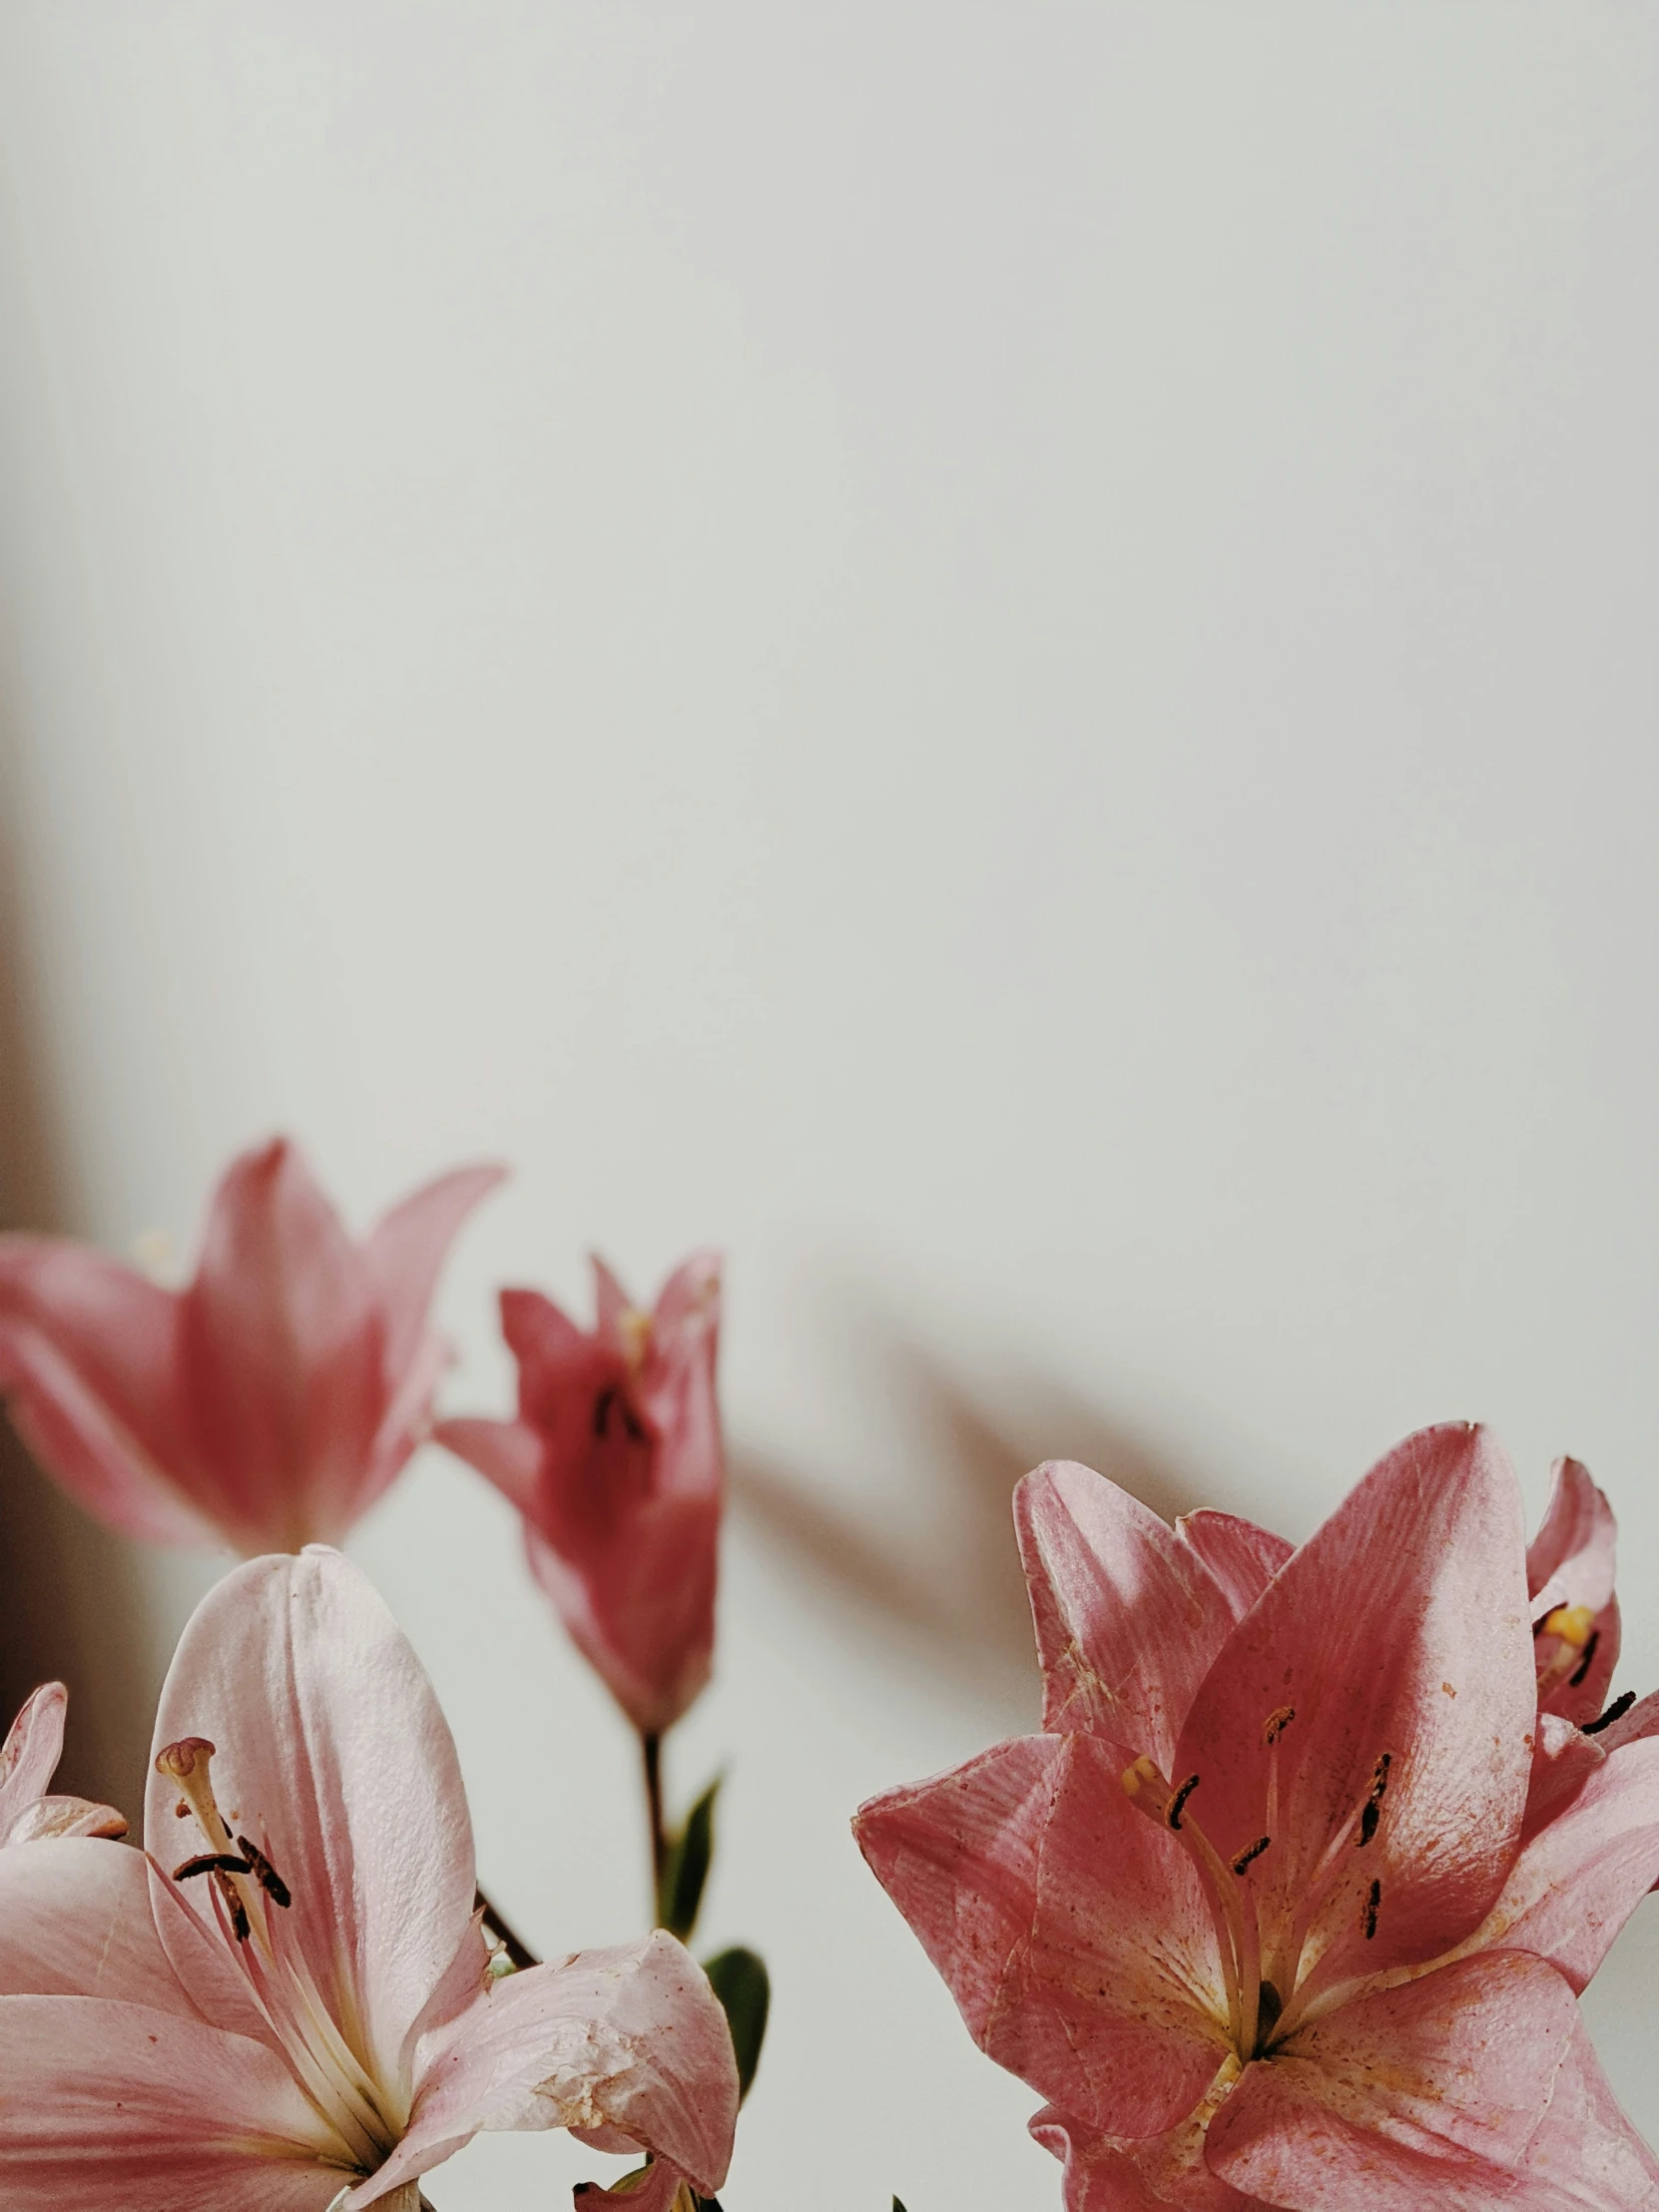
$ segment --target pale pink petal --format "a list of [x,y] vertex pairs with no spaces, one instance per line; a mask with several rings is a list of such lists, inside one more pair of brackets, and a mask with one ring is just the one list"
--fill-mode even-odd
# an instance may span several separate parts
[[424,2040],[418,2053],[415,2104],[408,2130],[386,2165],[352,2192],[346,2207],[353,2212],[449,2156],[480,2129],[609,2128],[673,2163],[707,2196],[724,2182],[736,2123],[738,2087],[729,2029],[706,1976],[674,1938],[659,1930],[641,1943],[581,1953],[561,1967],[539,1966],[503,1977],[444,2028]]
[[1246,1613],[1296,1548],[1288,1540],[1246,1518],[1206,1507],[1179,1517],[1175,1534],[1198,1554],[1225,1595],[1236,1618]]
[[[220,1804],[274,1864],[294,1897],[284,1927],[300,1944],[317,1987],[335,2018],[358,2020],[378,2079],[394,2081],[405,2039],[465,1938],[474,1909],[473,1843],[453,1742],[419,1661],[365,1577],[336,1552],[315,1549],[249,1562],[216,1586],[188,1624],[162,1693],[155,1744],[202,1736],[218,1746],[212,1772]],[[172,1865],[192,1827],[175,1819],[176,1786],[153,1772],[146,1807],[146,1840],[164,1865]],[[161,1935],[187,1986],[200,1987],[192,1951],[160,1894],[155,1903]]]
[[1014,1512],[1045,1680],[1044,1726],[1055,1733],[1088,1727],[1166,1767],[1193,1697],[1234,1621],[1232,1608],[1196,1551],[1145,1505],[1114,1483],[1075,1462],[1049,1462],[1025,1476],[1014,1493]]
[[197,1462],[196,1494],[250,1545],[294,1547],[316,1534],[343,1534],[385,1405],[382,1360],[384,1324],[367,1266],[294,1148],[281,1139],[236,1160],[222,1181],[210,1211],[199,1269],[181,1308],[181,1384],[189,1404]]
[[536,1430],[523,1421],[503,1421],[478,1417],[458,1417],[439,1421],[434,1432],[436,1440],[489,1479],[520,1512],[528,1515],[534,1508],[543,1447]]
[[0,1998],[0,2200],[13,2212],[323,2212],[350,2175],[324,2162],[330,2138],[276,2056],[264,2046],[170,2011],[98,1997],[14,1994]]
[[0,1852],[0,1993],[7,1995],[103,1996],[196,2016],[157,1937],[150,1908],[147,1861],[139,1851],[113,1842],[70,1839],[31,1843]]
[[[1263,1911],[1267,1973],[1284,1992],[1295,1980],[1297,1910],[1311,1893],[1324,1896],[1301,1963],[1319,1982],[1430,1958],[1460,1942],[1490,1911],[1514,1860],[1531,1769],[1536,1702],[1518,1487],[1500,1448],[1483,1430],[1453,1423],[1409,1437],[1373,1470],[1282,1569],[1219,1652],[1183,1733],[1171,1774],[1198,1778],[1190,1812],[1225,1857],[1270,1836],[1248,1879]],[[1376,1820],[1362,1828],[1362,1812],[1380,1785]]]
[[115,1840],[127,1835],[126,1817],[113,1807],[63,1795],[47,1795],[19,1814],[0,1843],[12,1845],[46,1839],[95,1838]]
[[1243,2195],[1211,2172],[1204,2157],[1205,2133],[1212,2110],[1209,2100],[1189,2118],[1163,2136],[1134,2141],[1100,2135],[1050,2105],[1037,2113],[1028,2124],[1032,2136],[1064,2164],[1063,2201],[1066,2212],[1164,2212],[1173,2204],[1188,2212],[1255,2212],[1260,2200]]
[[1528,2146],[1515,2191],[1502,2199],[1509,2212],[1659,2212],[1659,2162],[1619,2108],[1580,2019],[1559,2072],[1544,2121]]
[[1659,1733],[1659,1692],[1655,1692],[1636,1702],[1621,1715],[1598,1732],[1592,1740],[1608,1754],[1626,1744],[1647,1739]]
[[427,1311],[448,1249],[471,1211],[507,1177],[505,1166],[488,1163],[452,1171],[423,1186],[390,1209],[367,1237],[363,1255],[388,1321],[383,1351],[386,1375],[393,1385],[414,1361],[426,1331]]
[[91,1513],[127,1534],[152,1542],[199,1544],[216,1541],[215,1529],[183,1496],[179,1484],[187,1455],[176,1392],[177,1298],[106,1256],[70,1242],[36,1237],[0,1236],[0,1392],[9,1398],[12,1420],[34,1457]]
[[1018,1739],[930,1783],[873,1800],[855,1818],[859,1847],[951,1988],[970,2031],[989,2055],[1096,2129],[1120,2135],[1149,2136],[1166,2130],[1198,2101],[1227,2054],[1226,2007],[1214,1931],[1193,1864],[1170,1831],[1133,1808],[1121,1782],[1124,1754],[1095,1737]]
[[1624,1923],[1659,1876],[1659,1739],[1630,1743],[1591,1770],[1568,1807],[1547,1823],[1522,1851],[1493,1910],[1465,1947],[1523,1949],[1547,1958],[1578,1991],[1588,1983]]
[[1504,1951],[1464,1959],[1397,1986],[1359,1997],[1297,2031],[1269,2060],[1252,2064],[1210,2124],[1206,2159],[1222,2179],[1248,2194],[1310,2212],[1475,2212],[1503,2200],[1542,2118],[1579,2021],[1573,1993],[1555,1969],[1524,1953]]
[[61,1682],[50,1682],[36,1689],[21,1708],[0,1751],[0,1843],[6,1839],[10,1823],[25,1808],[46,1794],[62,1756],[69,1693]]

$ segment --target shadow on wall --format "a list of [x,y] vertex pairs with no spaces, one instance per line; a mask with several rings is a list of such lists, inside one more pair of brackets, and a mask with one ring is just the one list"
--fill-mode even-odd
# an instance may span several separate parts
[[878,1504],[853,1506],[819,1482],[741,1448],[731,1455],[733,1503],[757,1539],[784,1564],[944,1669],[1012,1731],[1036,1726],[1039,1694],[1029,1605],[1012,1523],[1011,1494],[1022,1475],[1044,1459],[1076,1459],[1124,1486],[1167,1520],[1202,1503],[1224,1503],[1203,1481],[1168,1464],[1122,1427],[1047,1378],[1003,1374],[994,1407],[929,1351],[894,1334],[865,1350],[882,1372],[870,1376],[871,1392],[892,1409],[916,1474],[890,1512]]
[[[128,1546],[89,1520],[41,1475],[0,1416],[0,1729],[38,1683],[55,1677],[69,1683],[71,1696],[67,1749],[58,1787],[121,1806],[134,1820],[141,1806],[153,1711],[135,1563]],[[19,816],[12,765],[0,730],[0,1228],[61,1229],[68,1225],[69,1197],[43,1064],[43,1023],[30,969],[19,843]]]

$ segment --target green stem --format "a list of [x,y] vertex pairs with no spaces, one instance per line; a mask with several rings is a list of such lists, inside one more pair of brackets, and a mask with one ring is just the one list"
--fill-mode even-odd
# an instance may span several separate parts
[[664,1816],[661,1764],[661,1734],[641,1732],[642,1758],[651,1841],[653,1888],[653,1921],[660,1925],[662,1909],[662,1886],[668,1860],[669,1849]]

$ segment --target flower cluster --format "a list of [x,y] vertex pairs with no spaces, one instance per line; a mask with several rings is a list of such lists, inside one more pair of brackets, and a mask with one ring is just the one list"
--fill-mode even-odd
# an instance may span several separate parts
[[1659,2206],[1659,2165],[1617,2108],[1583,2029],[1577,1998],[1659,1867],[1659,1713],[1597,1708],[1617,1652],[1610,1514],[1582,1467],[1563,1461],[1545,1523],[1528,1549],[1513,1472],[1490,1435],[1461,1423],[1417,1433],[1386,1456],[1301,1548],[1234,1516],[1200,1511],[1171,1528],[1118,1486],[1076,1464],[1046,1464],[1020,1484],[1015,1504],[1044,1680],[1044,1730],[863,1807],[855,1826],[866,1859],[927,1949],[980,2047],[1050,2100],[1031,2129],[1064,2163],[1067,2212],[1455,2207]]
[[[194,1280],[178,1291],[60,1239],[0,1237],[0,1391],[34,1452],[76,1498],[133,1537],[224,1542],[245,1555],[188,1623],[160,1700],[140,1850],[117,1809],[51,1792],[65,1737],[63,1685],[37,1690],[0,1750],[0,2203],[23,2212],[420,2212],[422,2177],[482,2130],[558,2128],[645,2162],[601,2196],[640,2212],[715,2212],[767,2022],[767,1971],[751,1950],[689,1954],[714,1846],[714,1785],[677,1825],[664,1815],[661,1742],[711,1677],[724,1468],[717,1386],[721,1263],[700,1252],[643,1308],[598,1261],[592,1330],[529,1288],[502,1291],[499,1318],[519,1378],[514,1417],[435,1416],[447,1349],[426,1315],[448,1244],[500,1171],[466,1168],[425,1186],[354,1243],[291,1146],[277,1141],[233,1163],[213,1202]],[[1241,1517],[1200,1510],[1170,1526],[1123,1488],[1071,1462],[1039,1466],[1013,1496],[1043,1681],[1042,1729],[861,1808],[860,1849],[949,1986],[974,2041],[1047,2100],[1030,2127],[1062,2164],[1066,2212],[1659,2211],[1659,2163],[1619,2109],[1585,2033],[1578,1997],[1659,1871],[1659,1698],[1611,1697],[1621,1638],[1611,1509],[1583,1466],[1566,1458],[1530,1544],[1513,1471],[1487,1431],[1455,1423],[1407,1437],[1300,1547]],[[641,1741],[654,1881],[649,1935],[540,1964],[480,1893],[455,1747],[413,1648],[337,1544],[428,1436],[484,1475],[521,1515],[530,1570]]]

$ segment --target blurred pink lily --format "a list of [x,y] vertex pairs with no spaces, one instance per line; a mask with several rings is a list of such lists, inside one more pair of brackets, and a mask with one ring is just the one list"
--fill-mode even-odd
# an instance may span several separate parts
[[101,1253],[72,1241],[28,1235],[0,1235],[0,1381],[14,1423],[40,1462],[86,1508],[127,1535],[166,1543],[228,1543],[247,1554],[339,1539],[394,1478],[429,1429],[432,1394],[448,1357],[444,1341],[427,1327],[426,1312],[443,1258],[463,1219],[505,1171],[490,1166],[461,1169],[424,1186],[391,1210],[361,1244],[352,1242],[294,1146],[278,1139],[234,1161],[212,1200],[195,1281],[176,1294]]
[[706,1251],[687,1260],[669,1279],[649,1313],[633,1305],[612,1273],[596,1258],[597,1324],[586,1333],[536,1291],[506,1290],[501,1295],[502,1330],[518,1366],[519,1416],[512,1421],[454,1417],[438,1423],[437,1438],[491,1480],[523,1514],[531,1566],[570,1634],[644,1737],[658,1737],[689,1707],[709,1678],[712,1660],[724,1461],[715,1382],[720,1304],[720,1260]]
[[36,1690],[23,1705],[0,1751],[0,1848],[48,1838],[90,1837],[119,1838],[126,1834],[127,1821],[115,1808],[48,1792],[62,1754],[68,1694],[64,1684],[52,1682]]
[[471,1832],[453,1742],[413,1652],[364,1578],[335,1552],[250,1561],[212,1591],[187,1627],[161,1698],[143,1855],[111,1844],[75,1840],[0,1852],[0,2198],[11,2212],[173,2212],[233,2204],[239,2212],[354,2212],[370,2203],[415,2212],[419,2177],[483,2129],[571,2127],[646,2150],[708,2194],[725,2178],[738,2098],[727,2022],[702,1971],[667,1935],[493,1979],[476,1912]]
[[1224,2212],[1267,2204],[1311,2212],[1476,2205],[1659,2207],[1659,2166],[1617,2109],[1579,2024],[1576,1996],[1659,1868],[1659,1742],[1629,1743],[1599,1762],[1567,1806],[1522,1843],[1538,1709],[1518,1490],[1500,1449],[1481,1430],[1455,1425],[1422,1432],[1391,1452],[1297,1553],[1249,1566],[1250,1525],[1197,1515],[1178,1534],[1116,1486],[1078,1466],[1050,1465],[1025,1478],[1015,1500],[1045,1680],[1045,1734],[1009,1742],[939,1779],[871,1801],[855,1823],[863,1853],[946,1979],[980,2047],[1053,2100],[1032,2125],[1066,2163],[1068,2212],[1171,2204]]

